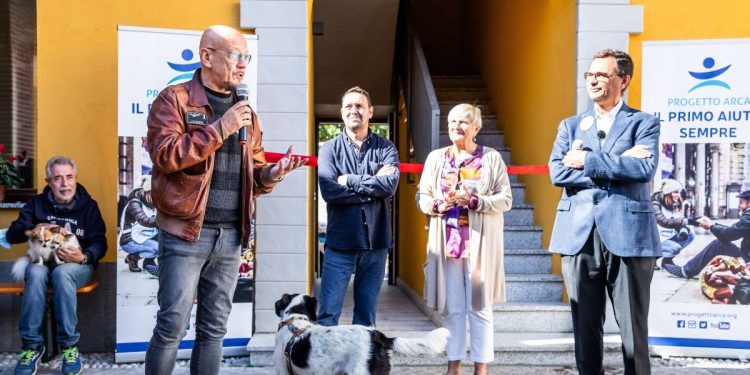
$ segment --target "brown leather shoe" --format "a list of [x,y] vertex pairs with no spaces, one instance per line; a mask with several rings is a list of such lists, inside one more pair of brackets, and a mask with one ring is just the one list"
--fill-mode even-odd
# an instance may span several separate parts
[[129,270],[132,272],[142,272],[142,270],[138,265],[138,261],[140,258],[138,254],[128,254],[125,259],[125,263],[128,264]]

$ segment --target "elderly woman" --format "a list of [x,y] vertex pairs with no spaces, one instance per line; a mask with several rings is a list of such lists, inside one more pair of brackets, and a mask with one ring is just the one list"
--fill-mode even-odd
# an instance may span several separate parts
[[460,104],[453,108],[448,115],[448,132],[453,145],[430,152],[427,158],[417,194],[417,203],[421,211],[430,216],[425,273],[425,297],[428,305],[444,315],[444,325],[452,332],[447,346],[448,374],[460,374],[460,362],[466,355],[466,323],[468,314],[471,341],[470,346],[475,374],[486,374],[487,364],[494,360],[493,323],[493,304],[505,301],[505,282],[503,263],[503,212],[510,210],[512,202],[511,189],[505,164],[496,150],[475,143],[475,137],[482,127],[481,110],[471,104]]

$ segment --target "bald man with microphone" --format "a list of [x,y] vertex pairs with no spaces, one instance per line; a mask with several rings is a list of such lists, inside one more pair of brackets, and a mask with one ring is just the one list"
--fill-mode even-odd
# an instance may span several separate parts
[[190,366],[191,374],[218,374],[222,355],[222,345],[238,275],[241,249],[249,246],[254,199],[259,195],[269,193],[284,176],[304,164],[306,160],[293,155],[291,147],[280,161],[272,165],[267,163],[261,143],[261,125],[247,98],[247,90],[240,86],[251,58],[245,38],[236,29],[219,25],[206,29],[200,38],[199,53],[201,66],[195,73],[191,81],[170,86],[163,90],[153,103],[147,122],[148,126],[147,143],[153,164],[152,181],[152,197],[158,213],[156,223],[159,230],[159,311],[146,356],[145,374],[172,374],[180,341],[185,335],[193,304],[197,299],[196,331]]

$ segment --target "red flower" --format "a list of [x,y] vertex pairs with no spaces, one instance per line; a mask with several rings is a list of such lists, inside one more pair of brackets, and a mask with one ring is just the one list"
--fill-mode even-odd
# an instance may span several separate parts
[[0,144],[0,154],[4,152],[5,150],[5,146],[2,144]]
[[17,156],[15,155],[11,155],[8,157],[8,161],[13,162],[17,159]]

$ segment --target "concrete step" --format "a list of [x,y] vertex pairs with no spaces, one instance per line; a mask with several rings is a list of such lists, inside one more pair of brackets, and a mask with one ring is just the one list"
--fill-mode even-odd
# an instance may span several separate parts
[[[495,349],[495,360],[492,364],[517,365],[521,366],[526,365],[558,365],[575,366],[574,341],[571,333],[525,332],[516,333],[512,332],[496,332],[494,337]],[[605,366],[616,366],[621,365],[621,342],[619,336],[607,335],[604,339],[604,356],[603,361]]]
[[485,83],[483,79],[480,75],[468,75],[446,76],[435,75],[431,77],[433,82],[433,87],[437,90],[441,89],[460,88],[464,89],[471,88],[476,88],[485,89]]
[[511,188],[513,199],[513,203],[515,207],[515,205],[525,203],[525,185],[526,184],[514,182],[516,183],[511,183]]
[[524,226],[508,225],[506,224],[504,228],[504,249],[529,249],[542,248],[542,242],[541,238],[542,234],[542,229],[538,226]]
[[[574,344],[572,333],[526,332],[522,333],[510,332],[496,332],[494,337],[495,351],[495,361],[491,364],[498,365],[505,365],[570,366],[575,366]],[[254,334],[248,345],[251,367],[273,366],[273,356],[275,333]],[[427,365],[442,366],[436,371],[443,372],[445,364],[445,355],[429,356],[406,356],[395,352],[392,357],[392,365]],[[604,335],[604,366],[616,366],[621,365],[621,342],[618,335]],[[427,333],[416,331],[383,331],[389,337],[418,337]]]
[[550,273],[551,269],[552,257],[550,253],[542,249],[504,249],[504,266],[506,274],[537,274]]
[[513,225],[530,226],[534,224],[534,211],[533,206],[527,204],[521,203],[516,204],[514,200],[512,209],[509,211],[504,213],[504,221],[506,225]]
[[546,273],[542,274],[506,274],[506,292],[507,302],[557,302],[561,301],[563,284],[561,276]]
[[[494,149],[503,148],[504,146],[504,131],[495,129],[487,130],[488,131],[483,130],[478,133],[476,137],[476,142],[481,145],[485,145]],[[441,130],[439,137],[439,145],[450,145],[451,143],[449,135],[447,129],[447,125],[440,127],[445,131]]]
[[490,100],[491,98],[487,92],[485,87],[452,87],[448,88],[440,88],[435,90],[438,102],[451,101],[457,101],[472,104],[474,104],[477,100],[481,102]]
[[511,303],[493,305],[495,332],[542,332],[569,333],[573,330],[570,306],[561,302],[525,303],[521,302]]

